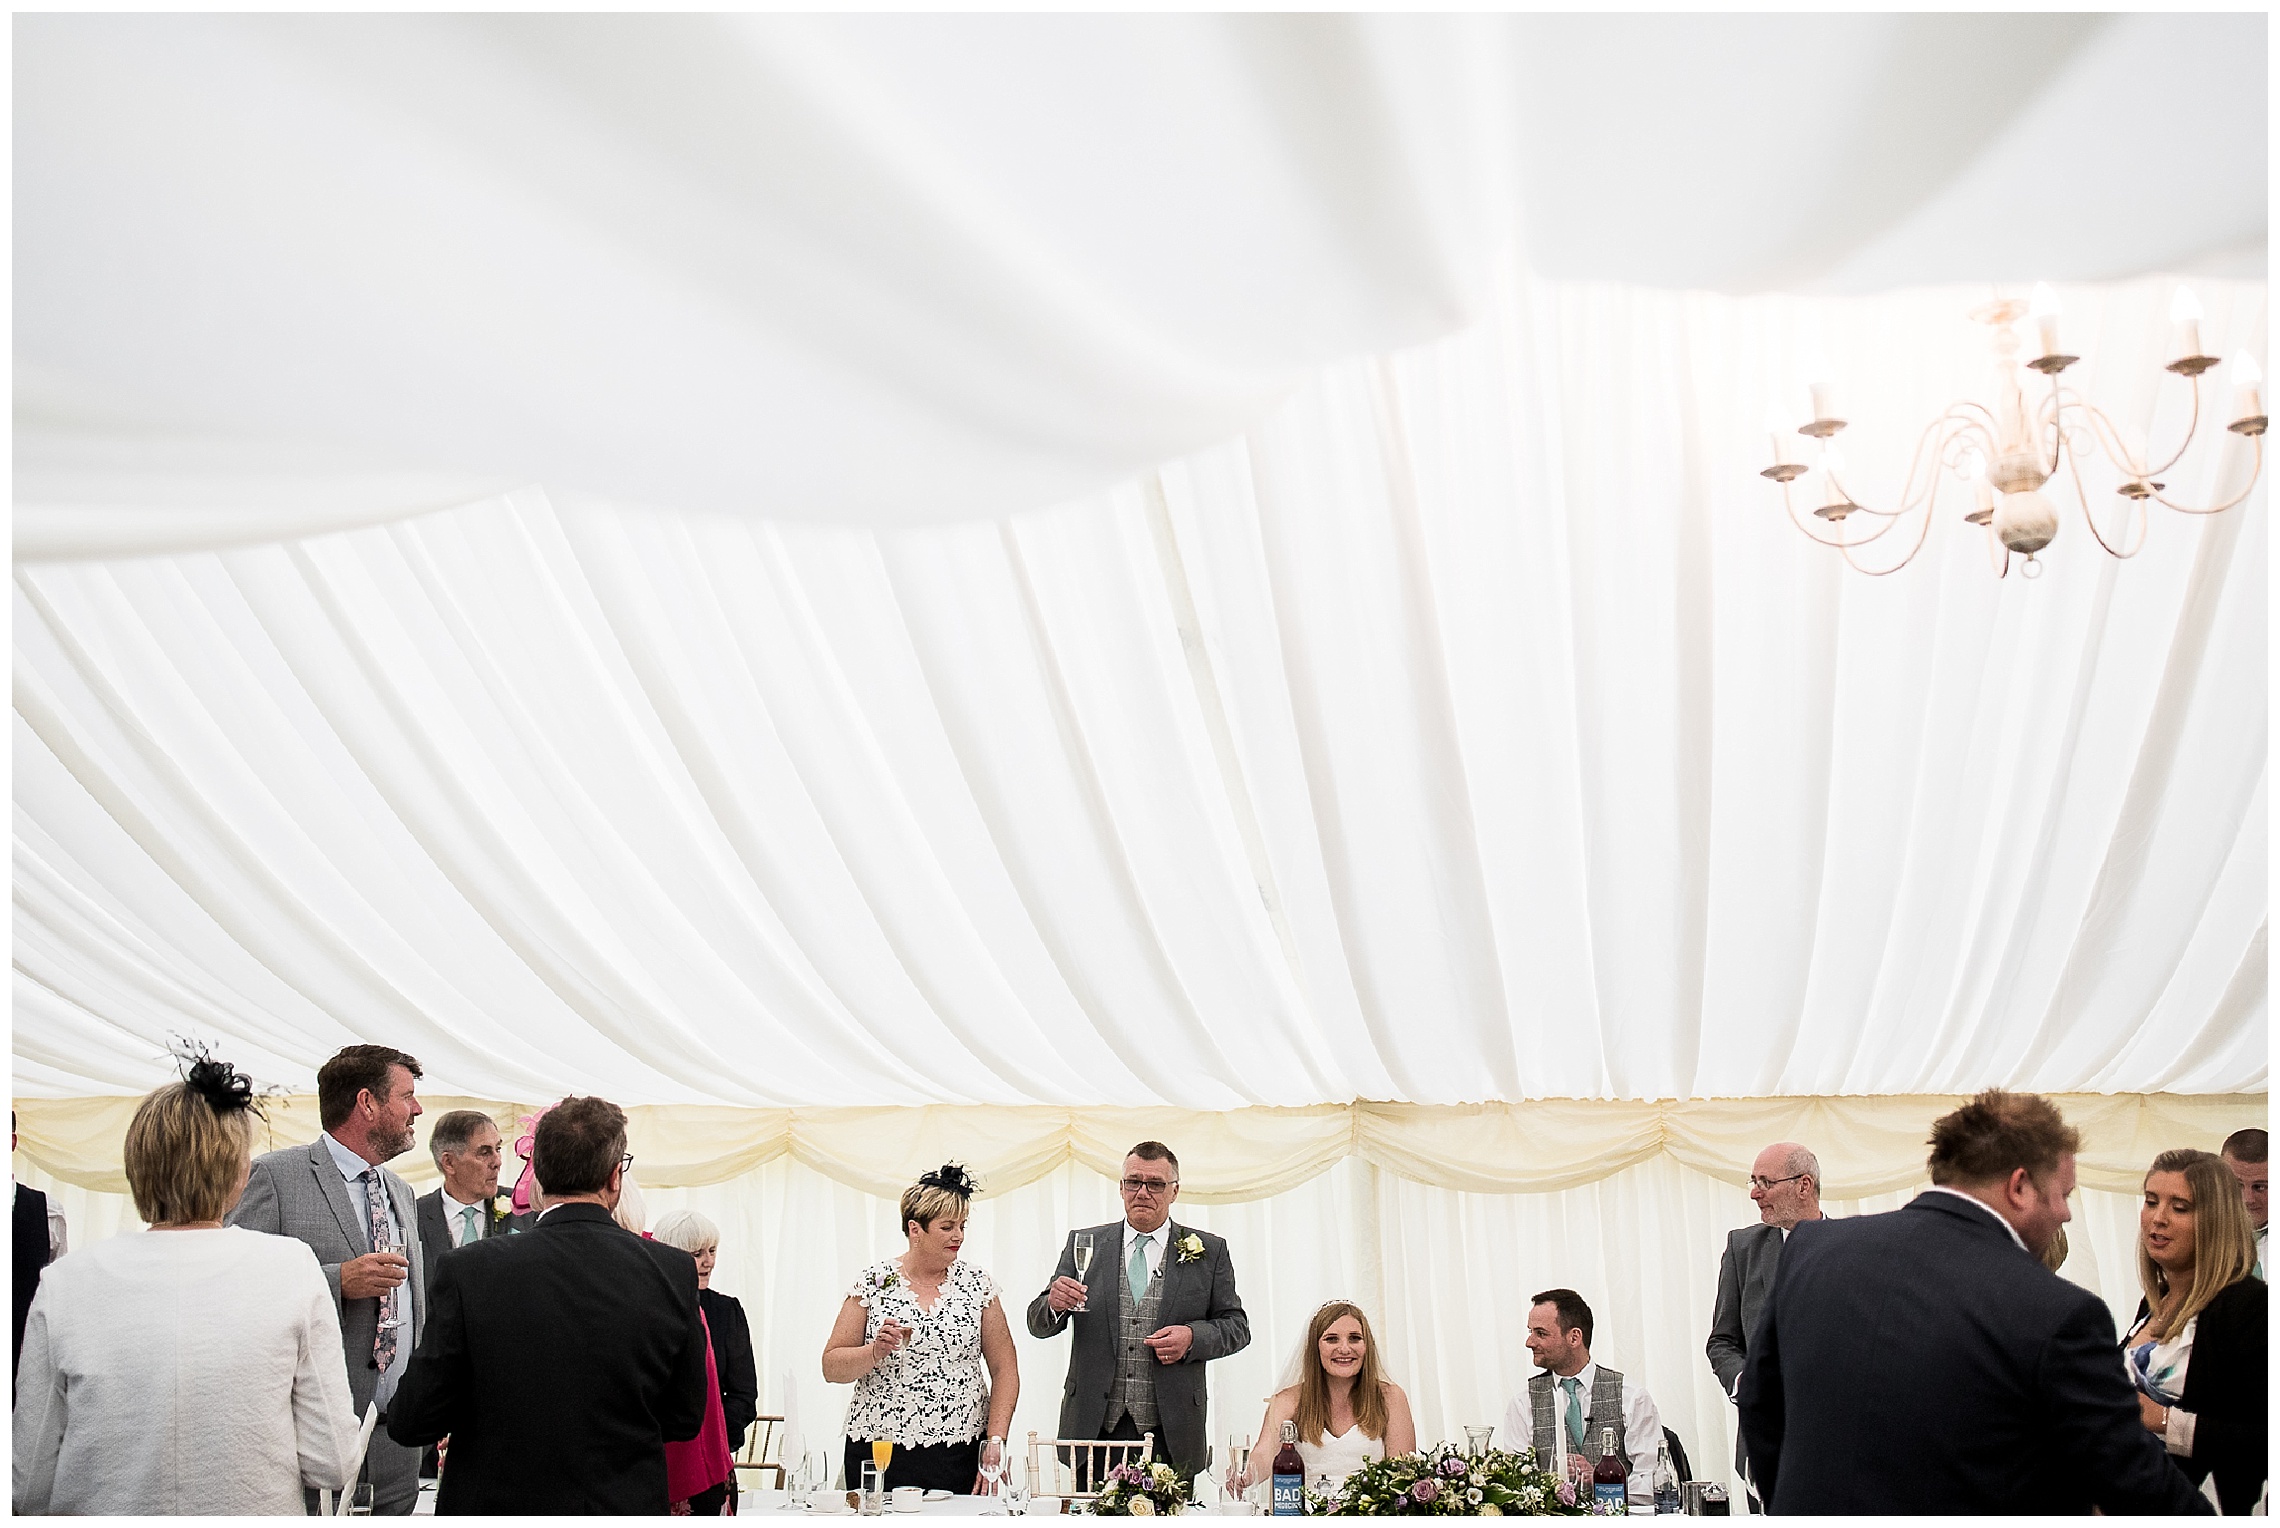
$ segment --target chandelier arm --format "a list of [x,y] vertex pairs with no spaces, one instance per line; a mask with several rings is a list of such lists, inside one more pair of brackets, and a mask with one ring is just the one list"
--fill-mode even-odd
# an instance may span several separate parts
[[1998,540],[1991,521],[1982,527],[1984,540],[1989,556],[1989,565],[1999,579],[2007,576],[2011,557],[2009,550]]
[[2157,493],[2151,496],[2167,507],[2178,513],[2200,516],[2211,516],[2223,513],[2241,504],[2252,494],[2260,479],[2262,459],[2262,435],[2253,437],[2255,458],[2249,481],[2237,495],[2224,503],[2209,507],[2196,507],[2178,504]]
[[1935,472],[1928,491],[1917,537],[1904,555],[1891,566],[1879,569],[1864,566],[1852,556],[1855,546],[1864,546],[1898,523],[1897,514],[1872,536],[1841,548],[1846,561],[1854,570],[1872,577],[1888,576],[1908,566],[1922,550],[1928,539],[1929,530],[1935,516],[1939,483]]
[[2121,468],[2133,479],[2143,479],[2149,476],[2149,469],[2130,454],[2124,442],[2119,428],[2102,409],[2070,391],[2068,395],[2074,404],[2091,422],[2092,433],[2104,454]]
[[2085,522],[2094,538],[2107,554],[2119,560],[2127,560],[2137,555],[2146,544],[2147,520],[2142,500],[2137,503],[2138,532],[2135,542],[2127,552],[2117,550],[2103,535],[2088,504],[2079,469],[2080,452],[2070,451],[2066,455],[2071,477],[2077,492],[2078,504]]
[[1888,519],[1873,532],[1856,540],[1823,537],[1809,527],[1797,514],[1788,484],[1782,484],[1784,504],[1792,522],[1800,532],[1819,545],[1842,550],[1847,547],[1865,546],[1882,536],[1897,521]]
[[[1948,444],[1957,431],[1972,428],[1972,420],[1956,418],[1956,409],[1952,408],[1926,425],[1914,450],[1898,507],[1882,511],[1855,498],[1835,472],[1828,472],[1830,480],[1860,511],[1889,521],[1898,519],[1921,508],[1928,513],[1931,501],[1936,497],[1940,467]],[[1917,480],[1929,461],[1930,470],[1924,485],[1922,499],[1918,497]],[[1866,545],[1865,539],[1853,545]]]
[[[2046,478],[2056,475],[2064,454],[2063,404],[2058,373],[2049,375],[2049,392],[2043,404],[2037,409],[2036,418],[2038,429],[2043,425],[2044,414],[2048,413],[2048,427],[2050,431],[2050,461],[2044,469]],[[2041,454],[2038,449],[2038,463]]]
[[[2199,376],[2193,376],[2188,379],[2192,395],[2192,412],[2188,429],[2175,454],[2160,465],[2148,469],[2147,478],[2159,474],[2165,474],[2177,465],[2190,447],[2197,433],[2200,404]],[[2151,449],[2149,428],[2149,455]]]

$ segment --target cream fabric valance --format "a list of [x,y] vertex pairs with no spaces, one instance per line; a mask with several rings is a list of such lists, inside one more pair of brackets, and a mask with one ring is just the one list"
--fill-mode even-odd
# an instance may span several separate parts
[[[1892,1192],[1922,1180],[1928,1128],[1960,1096],[1889,1095],[1639,1102],[1555,1100],[1467,1107],[1376,1103],[1222,1111],[968,1106],[754,1110],[695,1106],[639,1106],[629,1110],[637,1178],[655,1188],[722,1183],[785,1156],[858,1191],[892,1197],[930,1166],[961,1159],[993,1194],[1029,1185],[1069,1162],[1112,1176],[1131,1143],[1164,1140],[1181,1156],[1184,1199],[1209,1203],[1249,1202],[1289,1191],[1351,1156],[1425,1185],[1478,1193],[1547,1193],[1594,1182],[1661,1154],[1728,1183],[1741,1184],[1758,1149],[1784,1138],[1808,1144],[1821,1158],[1828,1196],[1847,1199]],[[2267,1122],[2267,1094],[2180,1094],[2059,1095],[2056,1101],[2086,1138],[2078,1172],[2083,1188],[2132,1192],[2152,1155],[2177,1145],[2213,1149],[2233,1130]],[[92,1190],[123,1192],[120,1146],[138,1098],[23,1099],[17,1103],[22,1150],[56,1178]],[[272,1100],[272,1145],[312,1141],[319,1125],[313,1096]],[[430,1120],[453,1108],[479,1108],[505,1123],[510,1145],[528,1105],[440,1096],[422,1099]],[[436,1171],[423,1153],[392,1164],[417,1184],[433,1181]]]

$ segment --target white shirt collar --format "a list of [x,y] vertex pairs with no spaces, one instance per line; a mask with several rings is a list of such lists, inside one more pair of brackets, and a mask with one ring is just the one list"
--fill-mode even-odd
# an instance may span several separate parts
[[348,1148],[326,1131],[321,1136],[337,1166],[347,1181],[358,1181],[373,1166]]
[[1996,1210],[1984,1201],[1964,1191],[1944,1185],[1933,1185],[1926,1191],[1948,1194],[1969,1203],[1996,1220],[2021,1251],[2031,1253],[2016,1228]]
[[446,1213],[456,1214],[462,1209],[474,1207],[482,1203],[480,1199],[473,1201],[460,1200],[446,1181],[441,1187],[442,1196],[449,1204],[458,1207]]

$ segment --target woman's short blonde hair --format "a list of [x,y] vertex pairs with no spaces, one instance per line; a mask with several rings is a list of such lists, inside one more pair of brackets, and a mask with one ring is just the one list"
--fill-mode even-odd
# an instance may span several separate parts
[[678,1209],[666,1213],[657,1222],[652,1234],[655,1241],[695,1254],[719,1245],[720,1235],[716,1224],[700,1212],[687,1209]]
[[913,1221],[930,1228],[937,1220],[947,1217],[963,1218],[968,1214],[969,1197],[943,1187],[921,1183],[905,1189],[900,1201],[901,1225],[906,1234]]
[[236,1204],[250,1160],[253,1138],[253,1116],[246,1110],[217,1111],[204,1095],[181,1081],[158,1088],[143,1100],[127,1129],[124,1145],[124,1167],[138,1215],[150,1225],[222,1220]]

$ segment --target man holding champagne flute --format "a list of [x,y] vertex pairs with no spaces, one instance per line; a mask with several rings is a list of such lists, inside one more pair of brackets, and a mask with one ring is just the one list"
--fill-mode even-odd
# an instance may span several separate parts
[[1044,1340],[1073,1324],[1075,1333],[1058,1432],[1063,1439],[1157,1439],[1156,1454],[1191,1482],[1207,1460],[1205,1363],[1247,1347],[1250,1334],[1224,1239],[1182,1226],[1168,1218],[1179,1188],[1178,1158],[1161,1142],[1144,1141],[1125,1155],[1119,1187],[1125,1213],[1121,1221],[1071,1232],[1051,1283],[1027,1307],[1030,1334]]

